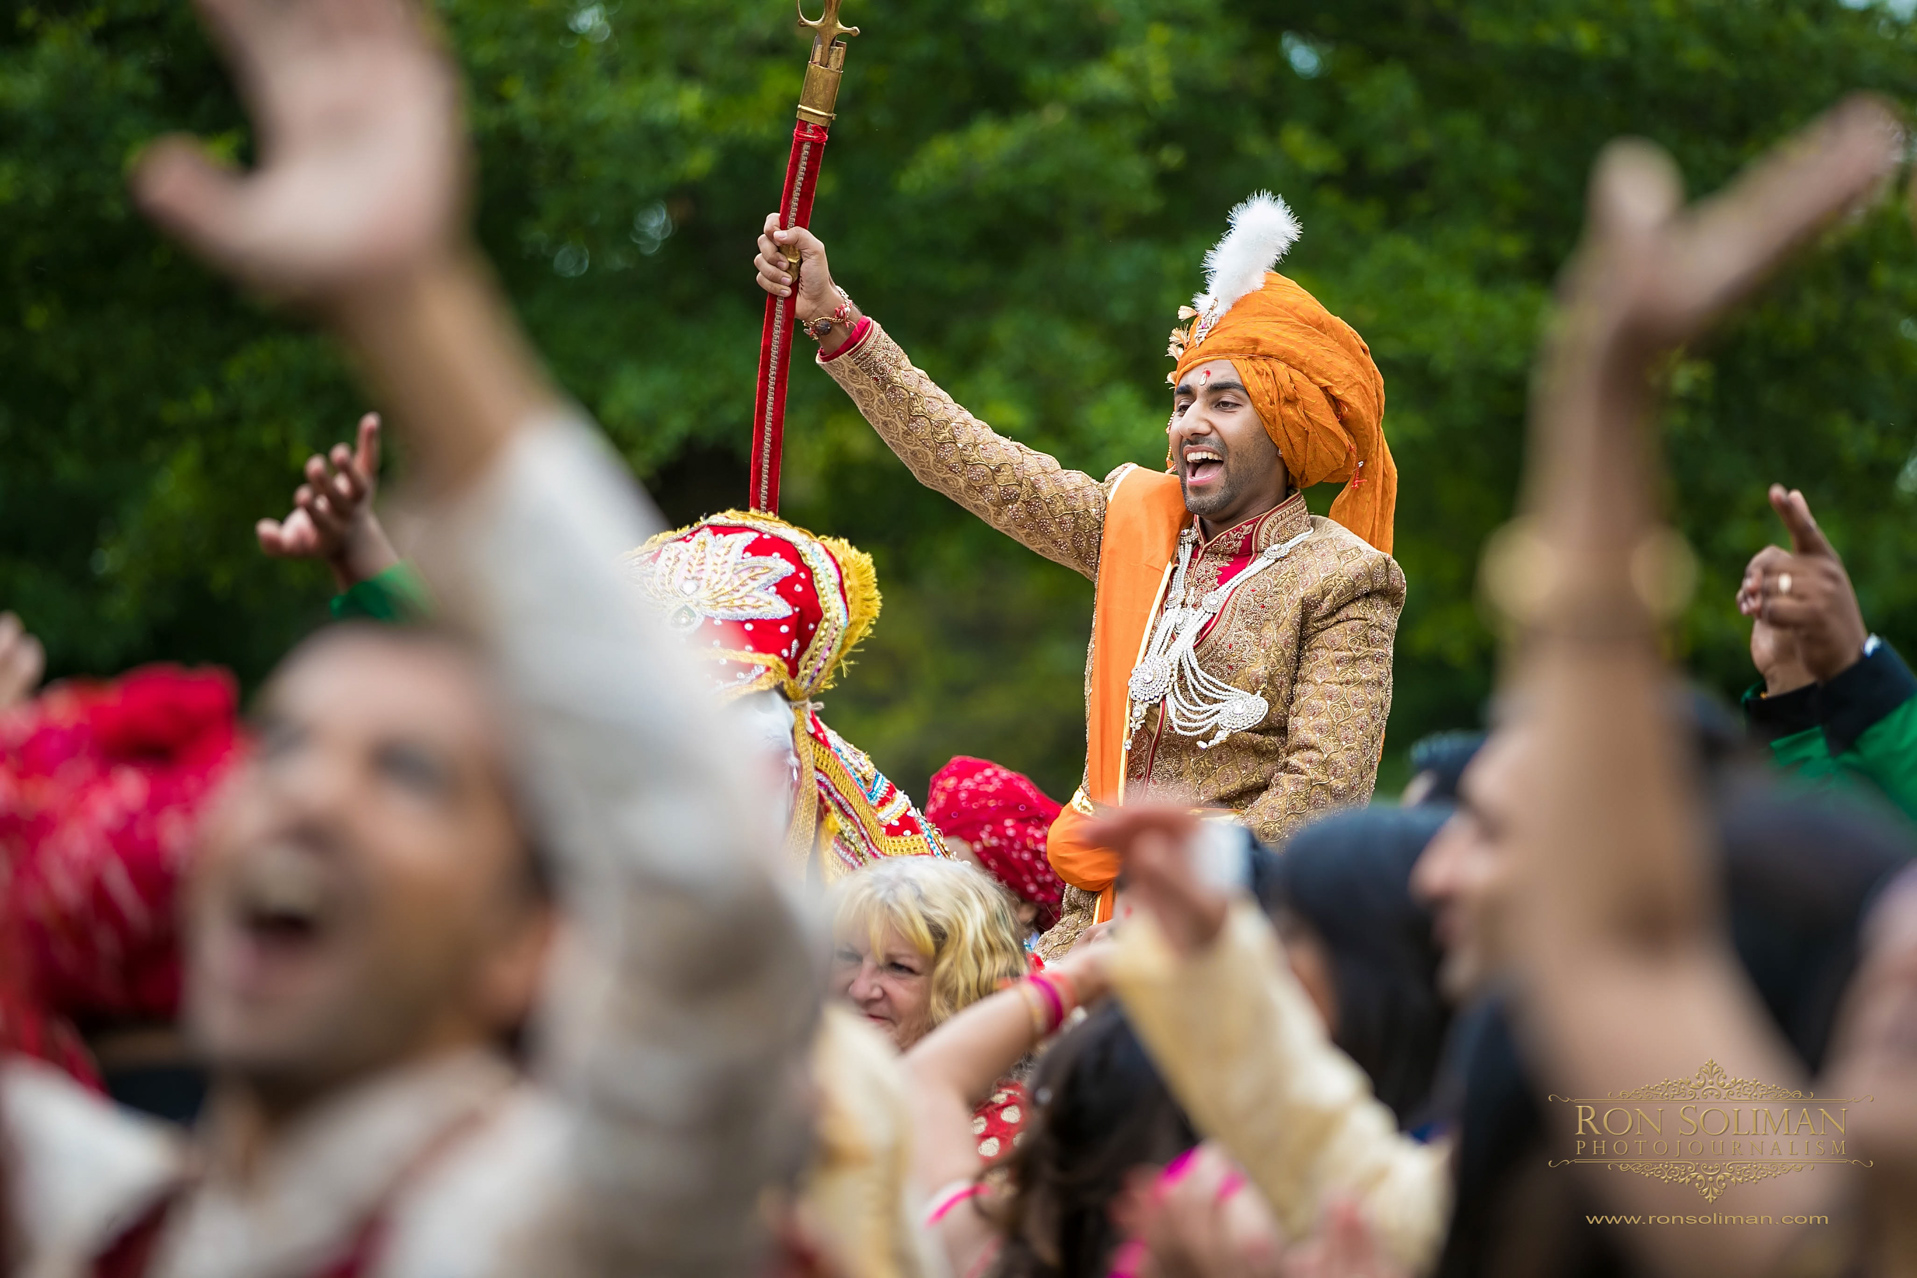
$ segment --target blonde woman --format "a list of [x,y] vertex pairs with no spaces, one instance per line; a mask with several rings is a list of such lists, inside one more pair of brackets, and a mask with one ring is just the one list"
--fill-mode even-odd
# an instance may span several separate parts
[[834,989],[904,1051],[954,1013],[1026,974],[1029,964],[1021,941],[1022,931],[1001,888],[986,875],[965,862],[931,857],[896,857],[879,861],[845,877],[836,888],[834,907]]
[[[833,989],[904,1052],[949,1017],[1026,975],[1030,962],[1022,943],[1023,931],[1004,892],[987,874],[964,862],[931,857],[895,857],[871,864],[842,879],[835,889]],[[975,1112],[973,1125],[980,1157],[991,1162],[1010,1154],[1029,1107],[1022,1086],[1008,1078],[1000,1082]]]

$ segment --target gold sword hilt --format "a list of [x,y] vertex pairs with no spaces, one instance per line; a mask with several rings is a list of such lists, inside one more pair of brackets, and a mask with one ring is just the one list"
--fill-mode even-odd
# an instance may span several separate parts
[[846,47],[844,38],[859,35],[859,27],[846,26],[838,20],[842,0],[825,0],[821,17],[815,20],[806,17],[803,0],[797,0],[799,27],[812,32],[813,42],[797,112],[799,118],[827,128],[835,117],[835,104],[843,69]]

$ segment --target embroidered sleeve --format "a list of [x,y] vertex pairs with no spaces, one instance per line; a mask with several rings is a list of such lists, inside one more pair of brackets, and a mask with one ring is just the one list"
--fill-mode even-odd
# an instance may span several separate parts
[[1275,844],[1324,810],[1368,802],[1374,787],[1391,700],[1393,642],[1405,591],[1403,575],[1393,559],[1369,556],[1334,580],[1308,623],[1292,693],[1284,757],[1266,792],[1245,810],[1244,819],[1261,840]]
[[1110,478],[1102,484],[1086,473],[1063,468],[1056,459],[1000,435],[959,405],[911,361],[876,322],[859,346],[821,365],[843,386],[868,422],[921,483],[941,493],[1037,553],[1095,579]]

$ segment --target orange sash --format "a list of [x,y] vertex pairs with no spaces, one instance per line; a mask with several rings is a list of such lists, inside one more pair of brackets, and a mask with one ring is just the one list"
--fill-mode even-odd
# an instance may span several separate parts
[[1082,832],[1091,818],[1084,807],[1117,804],[1123,799],[1129,676],[1146,641],[1166,571],[1176,554],[1179,532],[1190,519],[1177,477],[1136,467],[1126,471],[1111,494],[1103,527],[1095,598],[1088,721],[1087,784],[1049,828],[1047,858],[1064,881],[1100,897],[1095,922],[1110,918],[1120,863],[1116,853],[1088,842]]

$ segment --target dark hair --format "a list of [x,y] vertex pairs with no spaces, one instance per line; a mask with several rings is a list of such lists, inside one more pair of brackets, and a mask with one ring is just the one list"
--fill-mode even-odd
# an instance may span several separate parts
[[1432,785],[1419,800],[1419,805],[1456,802],[1462,774],[1488,738],[1483,731],[1445,731],[1427,735],[1413,744],[1409,755],[1414,775],[1431,775]]
[[[1783,798],[1738,787],[1721,794],[1715,816],[1731,938],[1741,966],[1782,1034],[1810,1072],[1821,1068],[1839,1000],[1857,965],[1860,924],[1885,883],[1909,863],[1913,847],[1908,828],[1866,807],[1806,798]],[[1539,1176],[1545,1136],[1543,1116],[1502,1006],[1495,997],[1461,1016],[1446,1055],[1444,1087],[1461,1119],[1456,1164],[1456,1205],[1438,1272],[1441,1278],[1470,1278],[1503,1270],[1501,1262],[1522,1253],[1533,1271],[1576,1277],[1633,1273],[1610,1232],[1580,1223],[1590,1204],[1575,1179]],[[1620,1080],[1620,1086],[1653,1080]]]
[[1252,890],[1283,933],[1301,926],[1323,943],[1331,961],[1336,988],[1337,1023],[1334,1041],[1370,1076],[1376,1096],[1393,1110],[1402,1127],[1417,1122],[1428,1098],[1451,1016],[1436,984],[1441,955],[1433,937],[1430,914],[1410,893],[1411,866],[1449,815],[1449,808],[1376,806],[1338,813],[1304,828],[1290,839],[1281,854],[1253,853]]
[[1120,1238],[1108,1210],[1133,1168],[1162,1165],[1198,1144],[1200,1138],[1158,1074],[1119,1007],[1109,1002],[1060,1039],[1040,1061],[1031,1089],[1035,1108],[1032,1120],[1009,1165],[1011,1186],[1002,1220],[1007,1238],[996,1273],[1004,1278],[1103,1278]]
[[1909,829],[1895,813],[1837,799],[1757,795],[1742,787],[1726,794],[1717,821],[1724,861],[1722,876],[1733,945],[1745,971],[1776,1024],[1810,1072],[1822,1069],[1842,994],[1859,962],[1862,919],[1880,890],[1911,859],[1914,848]]

